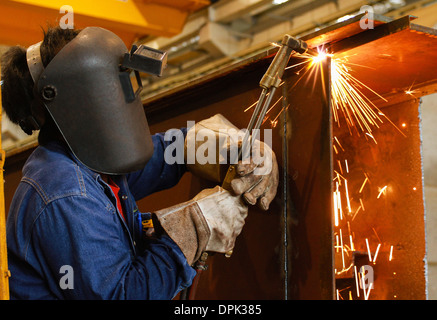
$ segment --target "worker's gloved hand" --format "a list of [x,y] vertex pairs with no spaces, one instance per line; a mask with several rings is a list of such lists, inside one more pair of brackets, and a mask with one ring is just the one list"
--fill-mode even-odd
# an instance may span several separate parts
[[[219,183],[223,181],[229,166],[231,160],[235,158],[242,141],[244,133],[227,120],[223,115],[217,113],[217,115],[199,122],[189,129],[187,135],[185,142],[185,159],[188,170],[198,176]],[[271,202],[274,198],[276,194],[279,180],[279,174],[276,156],[270,147],[266,144],[256,139],[251,150],[248,154],[249,158],[244,158],[243,161],[239,161],[237,167],[237,175],[231,183],[231,187],[233,192],[238,195],[242,195],[247,203],[253,205],[257,204],[262,210],[267,210]]]
[[208,242],[204,251],[212,252],[225,253],[231,251],[234,247],[236,238],[240,234],[245,223],[245,219],[248,214],[248,210],[247,206],[242,200],[240,196],[235,196],[218,186],[212,189],[206,189],[201,192],[193,199],[197,204],[206,220],[211,234]]
[[240,196],[234,196],[229,192],[218,186],[212,189],[205,189],[190,201],[168,208],[154,212],[153,215],[155,229],[158,234],[164,232],[178,244],[190,264],[198,260],[203,251],[225,253],[233,249],[237,236],[241,233],[248,211],[246,204],[242,200]]
[[240,160],[236,167],[237,175],[231,182],[232,190],[238,195],[243,195],[246,202],[252,205],[258,204],[259,207],[264,210],[268,210],[270,204],[276,195],[279,179],[279,172],[275,154],[271,148],[266,144],[258,140],[255,140],[252,149],[250,160]]

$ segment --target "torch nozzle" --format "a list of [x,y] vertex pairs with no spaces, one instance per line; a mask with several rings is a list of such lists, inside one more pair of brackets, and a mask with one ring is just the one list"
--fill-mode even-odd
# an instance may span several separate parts
[[282,47],[287,47],[296,52],[300,54],[307,54],[316,57],[320,54],[319,53],[316,49],[308,48],[308,44],[304,41],[299,39],[297,39],[288,35],[285,35],[282,40]]
[[305,53],[308,49],[308,46],[306,42],[302,40],[294,38],[294,37],[287,35],[285,35],[282,40],[282,45],[283,47],[287,47],[294,51],[295,51],[301,54]]
[[308,54],[312,56],[317,57],[319,54],[320,53],[316,50],[312,49],[309,49],[305,52]]

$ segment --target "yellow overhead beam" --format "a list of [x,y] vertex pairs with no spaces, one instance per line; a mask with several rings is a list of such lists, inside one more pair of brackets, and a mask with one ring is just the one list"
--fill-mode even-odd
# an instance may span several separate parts
[[[3,169],[5,158],[5,154],[1,147],[1,136],[0,139],[0,300],[8,300],[10,296],[9,295],[9,281],[10,273],[8,267],[7,255],[6,234],[6,216],[5,211],[4,188],[3,173]],[[1,100],[1,85],[0,87],[0,124],[1,122],[2,107]]]
[[138,38],[148,35],[153,35],[169,37],[176,35],[181,32],[189,14],[210,4],[210,0],[180,0],[176,1],[164,0],[95,0],[91,1],[77,0],[62,1],[56,0],[1,0],[0,5],[0,44],[19,44],[27,46],[41,40],[41,28],[46,28],[48,24],[55,25],[68,13],[64,11],[60,12],[61,7],[68,5],[73,9],[74,28],[82,28],[88,26],[100,26],[108,29],[116,33],[125,40],[126,44],[129,45]]

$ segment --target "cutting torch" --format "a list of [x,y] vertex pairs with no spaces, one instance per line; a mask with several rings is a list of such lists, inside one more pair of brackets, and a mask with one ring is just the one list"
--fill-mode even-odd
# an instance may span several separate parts
[[297,39],[289,35],[284,35],[279,49],[270,65],[259,84],[262,89],[261,94],[248,125],[245,134],[243,138],[241,147],[238,152],[237,159],[233,159],[225,177],[222,186],[225,190],[231,190],[230,183],[235,178],[236,172],[236,164],[238,160],[247,158],[248,154],[257,138],[259,131],[276,90],[280,85],[282,81],[282,77],[286,67],[293,52],[304,54],[308,52],[314,54],[313,50],[309,49],[307,43],[299,39]]

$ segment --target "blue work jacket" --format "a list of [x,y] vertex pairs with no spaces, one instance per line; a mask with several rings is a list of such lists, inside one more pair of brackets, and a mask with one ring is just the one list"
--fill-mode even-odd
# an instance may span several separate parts
[[[141,226],[141,220],[149,218],[151,214],[139,212],[135,201],[157,191],[176,185],[187,168],[182,164],[167,165],[164,159],[164,148],[171,142],[164,141],[164,134],[155,134],[153,138],[155,153],[143,170],[128,175],[112,177],[121,190],[119,194],[126,217],[126,222],[117,209],[115,195],[99,174],[87,168],[62,144],[53,142],[37,148],[29,158],[23,168],[23,176],[12,201],[7,220],[7,238],[9,269],[11,273],[10,284],[10,299],[171,299],[182,289],[190,285],[195,274],[179,247],[169,237],[145,238]],[[162,208],[168,207],[163,203]]]

